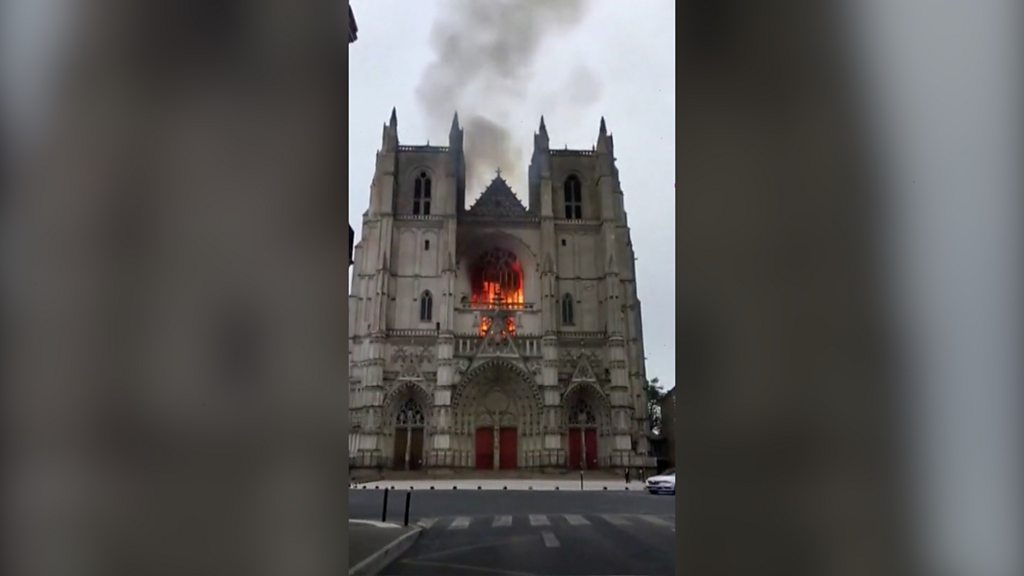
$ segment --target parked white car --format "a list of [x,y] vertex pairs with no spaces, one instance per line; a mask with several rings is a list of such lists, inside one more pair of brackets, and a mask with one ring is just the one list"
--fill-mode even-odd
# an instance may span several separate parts
[[675,494],[675,469],[667,471],[663,474],[651,477],[646,480],[646,489],[652,494]]

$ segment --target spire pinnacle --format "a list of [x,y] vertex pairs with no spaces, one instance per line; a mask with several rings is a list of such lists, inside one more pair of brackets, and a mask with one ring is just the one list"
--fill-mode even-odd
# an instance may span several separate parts
[[544,117],[542,114],[540,120],[539,133],[547,136],[547,132]]
[[602,115],[600,122],[600,135],[605,136],[603,135],[607,135],[607,131],[605,119]]
[[460,129],[459,119],[457,111],[454,114],[451,126],[451,131],[456,131]]
[[389,121],[389,125],[392,127],[397,127],[397,112],[395,107],[393,107]]

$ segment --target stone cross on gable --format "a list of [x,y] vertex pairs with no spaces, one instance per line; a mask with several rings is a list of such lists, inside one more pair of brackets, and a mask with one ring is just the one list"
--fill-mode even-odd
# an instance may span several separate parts
[[496,170],[496,173],[499,178],[500,178],[501,174],[501,169],[499,166]]

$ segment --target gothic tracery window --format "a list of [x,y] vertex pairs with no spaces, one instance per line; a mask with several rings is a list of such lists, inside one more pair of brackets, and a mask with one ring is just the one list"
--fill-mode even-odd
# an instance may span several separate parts
[[425,291],[421,294],[420,305],[420,320],[423,322],[428,322],[432,321],[432,295],[429,291]]
[[564,193],[565,219],[582,219],[582,188],[580,180],[576,175],[571,175],[565,180],[564,187]]
[[590,404],[581,398],[577,398],[569,409],[568,416],[569,425],[596,425],[596,418],[591,408]]
[[568,326],[574,325],[574,317],[573,300],[571,294],[565,294],[562,299],[561,306],[561,310],[562,324]]
[[426,172],[421,172],[414,182],[413,215],[430,215],[431,193],[431,180]]
[[472,278],[472,296],[475,303],[490,304],[500,302],[506,304],[523,304],[523,271],[522,266],[515,254],[502,248],[495,248],[483,254],[475,263]]
[[410,398],[403,403],[396,416],[396,421],[398,426],[412,427],[424,425],[424,416],[422,410],[419,405],[414,399]]

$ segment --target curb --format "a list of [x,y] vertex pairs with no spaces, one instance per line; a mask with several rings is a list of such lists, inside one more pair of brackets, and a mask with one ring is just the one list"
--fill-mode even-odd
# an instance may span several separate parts
[[411,547],[422,531],[422,528],[418,527],[393,541],[352,568],[348,572],[349,576],[374,576],[382,570],[399,556]]
[[351,524],[356,524],[366,526],[372,526],[377,528],[390,529],[397,529],[402,527],[401,525],[396,523],[363,519],[351,519],[347,521]]

